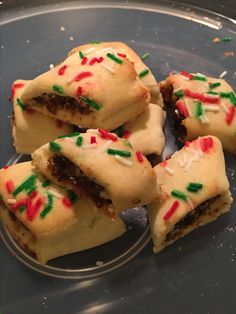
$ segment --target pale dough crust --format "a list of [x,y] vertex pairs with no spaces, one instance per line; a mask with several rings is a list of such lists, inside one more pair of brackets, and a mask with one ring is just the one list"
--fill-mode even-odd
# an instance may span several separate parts
[[[66,59],[57,67],[35,78],[28,86],[22,94],[22,98],[23,102],[29,105],[34,109],[42,113],[69,123],[88,128],[102,127],[109,130],[117,128],[125,122],[135,117],[145,109],[150,101],[150,93],[143,83],[138,78],[134,66],[128,59],[124,59],[122,64],[119,64],[107,57],[105,52],[102,53],[98,56],[104,58],[103,62],[89,65],[89,62],[93,59],[88,56],[88,64],[81,65],[82,60],[80,59],[79,54],[73,54]],[[101,109],[96,109],[89,105],[89,113],[81,112],[81,103],[85,104],[77,93],[79,87],[81,95],[96,103]],[[52,107],[42,104],[42,99],[37,99],[46,95],[58,96],[57,104]],[[63,100],[61,106],[58,105],[59,99],[64,99],[61,97],[71,97],[70,100],[77,101],[73,110],[66,106],[67,101]],[[63,75],[59,75],[59,71],[63,66],[67,66]],[[54,91],[55,85],[60,88],[59,92]],[[85,73],[91,76],[81,78]],[[76,79],[79,74],[80,78]],[[106,70],[108,66],[110,70]]]
[[[198,136],[211,135],[217,136],[221,141],[224,149],[235,155],[236,155],[236,107],[231,102],[229,98],[219,97],[219,103],[214,106],[219,106],[219,111],[210,111],[210,107],[214,105],[203,101],[203,108],[205,108],[205,115],[208,121],[204,123],[200,119],[196,117],[196,109],[197,101],[191,98],[185,96],[180,98],[188,107],[192,111],[192,115],[182,120],[182,123],[185,127],[187,131],[186,140],[191,140],[197,138]],[[232,88],[225,80],[211,77],[206,77],[206,81],[192,80],[187,79],[182,75],[176,74],[168,77],[164,83],[162,83],[162,88],[173,88],[172,95],[172,101],[176,101],[177,98],[173,95],[176,91],[185,90],[187,89],[196,93],[214,97],[214,95],[206,94],[210,90],[209,83],[220,83],[221,85],[211,90],[212,91],[218,93],[231,93],[235,94]],[[230,123],[225,122],[232,109],[234,111],[233,118]],[[191,75],[197,75],[196,73]]]
[[[229,183],[225,171],[225,163],[221,143],[216,137],[207,137],[199,138],[172,155],[172,157],[165,162],[158,165],[154,168],[157,181],[161,188],[161,193],[158,199],[151,202],[148,206],[148,211],[154,246],[154,252],[157,253],[165,247],[191,231],[197,227],[212,221],[221,214],[229,210],[232,199],[229,189]],[[189,213],[193,213],[196,208],[204,202],[218,196],[210,206],[208,210],[201,215],[191,224],[184,226],[179,234],[173,239],[167,240],[168,234],[173,231],[176,224],[186,217]],[[213,142],[213,146],[206,152],[202,152],[200,142],[205,138],[211,138]],[[188,184],[192,182],[203,184],[203,188],[195,193],[187,191]],[[176,198],[170,194],[174,189],[183,192],[187,197],[187,201]],[[179,205],[175,212],[166,221],[164,218],[172,206],[175,201],[179,201]]]
[[23,110],[17,103],[17,99],[21,99],[21,96],[26,87],[30,84],[31,81],[21,80],[16,80],[12,85],[24,84],[24,86],[16,89],[13,98],[13,113],[12,128],[13,144],[17,152],[25,154],[31,154],[35,150],[44,144],[50,141],[59,136],[71,133],[74,127],[64,122],[58,121],[50,117],[43,115],[38,112],[28,112],[27,110]]
[[[76,47],[71,50],[68,55],[69,56],[74,53],[78,53],[80,51],[87,51],[90,49],[95,49],[88,56],[96,56],[99,52],[104,50],[109,51],[116,54],[119,53],[125,55],[134,65],[137,74],[141,73],[143,70],[147,69],[149,70],[148,74],[140,78],[140,79],[144,84],[150,91],[151,98],[151,102],[157,104],[161,107],[163,106],[162,94],[161,96],[159,85],[151,71],[144,63],[134,50],[125,44],[121,42],[101,42],[98,44],[87,44]],[[119,55],[118,57],[122,59]]]
[[[80,199],[69,208],[63,204],[62,198],[68,194],[66,190],[52,183],[47,187],[42,187],[42,183],[46,180],[41,174],[35,172],[30,162],[25,162],[0,170],[0,192],[2,196],[2,203],[0,206],[0,215],[2,221],[10,233],[20,246],[35,257],[39,262],[44,264],[49,260],[63,255],[88,249],[102,244],[112,240],[122,235],[126,229],[122,220],[118,217],[113,220],[96,208],[94,204],[84,199]],[[32,221],[27,219],[26,209],[21,213],[17,210],[10,214],[12,204],[8,203],[9,199],[18,201],[28,196],[25,190],[14,197],[12,194],[7,192],[5,185],[7,181],[12,180],[16,188],[19,185],[32,174],[37,174],[36,185],[38,193],[34,200],[36,200],[40,197],[44,198],[47,193],[56,193],[53,199],[53,207],[49,213],[42,219],[39,214],[43,210],[43,206]],[[15,215],[16,219],[11,217]]]
[[[49,144],[44,145],[32,154],[33,164],[46,176],[57,183],[64,185],[65,183],[58,181],[56,177],[52,175],[51,171],[48,171],[48,162],[49,158],[56,155],[60,155],[66,157],[80,169],[82,170],[85,175],[96,183],[104,187],[106,194],[106,198],[111,200],[116,210],[119,211],[146,204],[156,197],[157,189],[155,175],[150,164],[143,155],[143,161],[139,162],[136,157],[135,151],[131,148],[129,142],[123,139],[119,139],[113,143],[111,140],[109,147],[106,146],[109,140],[102,138],[97,132],[97,130],[88,130],[87,133],[80,134],[83,138],[83,143],[81,147],[76,145],[77,136],[72,138],[64,138],[54,141],[61,146],[61,152],[54,152],[50,150]],[[115,159],[115,157],[107,153],[107,148],[112,149],[126,151],[131,153],[131,157],[121,157],[132,165],[127,166]],[[91,148],[90,140],[92,136],[96,137],[97,144],[94,144],[95,148]],[[70,184],[66,188],[76,189],[76,187]]]

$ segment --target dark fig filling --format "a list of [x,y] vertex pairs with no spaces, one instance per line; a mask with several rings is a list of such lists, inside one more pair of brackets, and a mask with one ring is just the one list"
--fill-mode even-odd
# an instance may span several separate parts
[[67,110],[73,113],[79,112],[80,113],[86,115],[87,115],[94,111],[92,111],[90,106],[81,100],[68,96],[60,96],[55,94],[45,93],[40,96],[36,97],[31,100],[33,105],[35,102],[40,104],[41,105],[45,105],[50,113],[55,114],[56,114],[59,109],[63,110]]
[[52,174],[52,175],[56,177],[59,182],[69,183],[74,186],[75,190],[80,196],[92,199],[97,206],[98,207],[102,207],[103,205],[107,205],[111,204],[111,201],[100,196],[105,192],[105,189],[100,185],[96,183],[89,178],[75,165],[68,159],[65,156],[56,155],[49,158],[48,163],[48,168]]
[[182,235],[184,230],[188,227],[194,225],[199,219],[201,217],[206,214],[209,215],[213,214],[216,210],[212,211],[210,211],[210,207],[212,203],[213,203],[218,199],[220,198],[220,195],[218,195],[214,197],[209,199],[202,203],[192,211],[188,213],[185,217],[175,224],[174,228],[168,233],[164,241],[164,243],[169,243],[167,242],[175,240],[178,238]]
[[184,125],[182,125],[182,120],[186,119],[185,118],[179,111],[176,106],[176,102],[177,102],[179,98],[178,98],[174,95],[173,94],[173,87],[170,85],[166,86],[161,86],[161,91],[165,105],[166,105],[167,112],[171,119],[174,130],[177,131],[178,136],[178,140],[182,143],[184,143],[187,135],[187,131]]

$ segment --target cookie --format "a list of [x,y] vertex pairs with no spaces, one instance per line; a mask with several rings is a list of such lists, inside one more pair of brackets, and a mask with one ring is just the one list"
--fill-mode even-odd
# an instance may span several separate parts
[[21,100],[21,96],[26,87],[30,84],[31,81],[20,80],[16,80],[12,86],[13,113],[12,122],[12,130],[13,144],[17,152],[25,154],[31,154],[35,150],[44,144],[58,137],[58,136],[71,133],[73,130],[73,126],[59,120],[56,120],[50,117],[44,115],[31,109],[24,104]]
[[93,43],[82,45],[72,49],[67,56],[73,55],[71,54],[81,52],[87,55],[87,52],[90,58],[99,56],[102,52],[114,54],[122,60],[126,59],[126,58],[130,60],[133,64],[136,71],[140,79],[149,90],[151,97],[151,102],[157,104],[161,107],[163,107],[163,103],[162,96],[160,92],[159,85],[156,80],[150,69],[146,66],[142,60],[133,49],[132,49],[124,43],[120,42],[100,42],[95,44]]
[[71,137],[62,138],[41,147],[32,154],[33,163],[39,171],[56,183],[73,190],[81,196],[93,200],[98,208],[112,204],[116,211],[120,211],[149,203],[156,195],[156,184],[155,175],[148,160],[139,152],[133,150],[130,144],[127,140],[118,138],[117,136],[102,129],[91,129],[81,135],[72,133]]
[[206,224],[214,220],[223,213],[229,211],[232,200],[231,194],[229,190],[229,183],[225,171],[225,163],[221,143],[216,137],[210,136],[206,136],[187,143],[181,150],[173,154],[171,158],[157,165],[154,169],[158,184],[161,188],[161,192],[158,199],[152,202],[148,206],[148,212],[154,247],[154,252],[156,253],[198,227]]
[[75,53],[68,57],[59,65],[53,69],[35,78],[27,87],[22,94],[21,100],[35,110],[44,114],[60,120],[87,128],[95,128],[102,127],[109,130],[114,129],[141,113],[146,108],[150,101],[150,93],[143,83],[138,78],[134,66],[128,59],[122,59],[118,56],[104,51],[99,53],[96,57],[91,57],[86,51],[81,54]]
[[126,228],[122,220],[118,217],[111,219],[108,214],[102,212],[92,203],[85,199],[79,199],[77,195],[72,192],[55,185],[33,169],[31,162],[25,162],[0,170],[0,192],[2,196],[0,203],[0,216],[3,223],[11,235],[24,250],[42,264],[45,264],[48,260],[71,253],[77,252],[98,246],[114,239],[120,236],[125,232]]
[[225,80],[215,78],[207,77],[201,74],[193,74],[183,72],[170,76],[162,84],[161,90],[166,104],[171,113],[174,123],[174,127],[177,132],[177,135],[180,141],[191,140],[197,138],[198,136],[211,135],[217,136],[221,141],[224,149],[235,155],[236,155],[236,98],[235,93],[229,84]]

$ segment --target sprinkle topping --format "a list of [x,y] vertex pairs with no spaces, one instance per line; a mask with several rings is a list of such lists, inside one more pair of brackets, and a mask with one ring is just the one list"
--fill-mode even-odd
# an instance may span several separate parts
[[98,132],[99,132],[102,138],[108,139],[114,141],[114,142],[118,140],[116,136],[114,134],[110,133],[107,131],[101,128],[98,128]]
[[200,146],[202,151],[204,152],[208,152],[210,148],[214,147],[213,146],[213,139],[210,137],[206,137],[208,138],[201,138],[200,141]]
[[119,64],[122,64],[123,62],[121,59],[117,58],[114,54],[108,53],[107,52],[107,57],[108,57],[112,60]]
[[79,136],[76,141],[76,145],[78,146],[82,146],[83,138],[82,136]]
[[26,191],[30,189],[32,189],[33,185],[34,187],[36,182],[36,177],[37,177],[36,175],[32,175],[29,177],[20,185],[13,191],[13,195],[15,196],[17,195],[24,190],[26,190]]
[[226,115],[226,120],[225,120],[228,126],[229,125],[232,123],[232,122],[235,116],[236,112],[236,108],[232,106],[231,106],[227,114]]
[[99,104],[88,98],[83,96],[80,96],[80,99],[90,106],[97,110],[100,110],[102,106],[103,105]]
[[84,57],[85,57],[82,51],[79,51],[79,55],[82,60]]
[[141,78],[145,76],[150,72],[148,71],[150,70],[147,69],[143,70],[143,71],[139,73],[139,77]]
[[61,67],[60,68],[58,71],[58,75],[63,76],[64,75],[66,70],[68,66],[66,65],[64,65]]
[[216,82],[214,83],[210,83],[209,86],[210,89],[213,89],[222,85],[221,84],[220,82]]
[[77,75],[74,79],[74,81],[78,82],[82,80],[83,79],[93,76],[92,72],[86,71],[84,72],[82,72]]
[[24,87],[26,85],[23,83],[16,83],[12,85],[12,97],[14,97],[16,92],[16,88],[17,89]]
[[196,193],[197,192],[203,188],[203,184],[201,183],[196,183],[190,182],[187,186],[187,190],[190,192]]
[[63,87],[59,86],[61,85],[56,84],[52,86],[52,89],[56,92],[60,94],[63,94],[64,90],[63,91]]
[[123,157],[131,157],[131,152],[127,151],[112,149],[109,148],[107,151],[108,154],[113,155],[117,155]]
[[178,190],[172,190],[171,193],[171,195],[179,199],[186,201],[187,197],[187,195],[182,192]]
[[52,142],[49,143],[49,147],[51,151],[53,151],[57,152],[61,151],[62,148],[60,144],[57,143],[52,141]]
[[17,98],[17,104],[20,106],[22,110],[26,110],[28,108],[26,106],[20,98]]
[[179,206],[179,202],[178,201],[174,201],[174,202],[170,208],[164,216],[163,219],[166,221],[172,216]]
[[135,154],[136,158],[138,161],[138,162],[142,163],[143,161],[143,156],[141,152],[140,151],[136,151]]
[[179,100],[176,104],[176,106],[181,114],[186,118],[189,117],[189,114],[187,109],[184,103],[180,101]]
[[201,94],[193,92],[187,89],[185,91],[185,96],[187,96],[187,97],[202,101],[202,102],[215,103],[219,103],[219,97],[214,97]]
[[41,212],[40,214],[40,218],[43,218],[52,210],[53,206],[53,195],[49,193],[48,192],[47,199],[47,204]]
[[142,61],[143,60],[147,59],[150,55],[150,53],[146,52],[148,53],[144,53],[141,57]]
[[14,185],[12,180],[9,180],[5,183],[6,189],[9,194],[13,192],[14,188]]

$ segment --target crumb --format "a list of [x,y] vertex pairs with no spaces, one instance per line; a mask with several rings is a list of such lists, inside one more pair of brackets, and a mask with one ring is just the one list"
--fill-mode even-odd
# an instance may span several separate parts
[[226,70],[222,72],[219,76],[219,78],[222,78],[226,76],[228,72]]
[[54,69],[54,65],[52,64],[49,65],[50,70]]
[[128,226],[128,230],[132,230],[133,228],[133,226]]
[[218,37],[214,37],[216,38],[212,39],[212,42],[216,43],[220,42],[220,38]]
[[69,39],[69,40],[74,41],[74,37],[70,36]]
[[232,51],[225,51],[224,54],[224,56],[230,57],[234,56],[234,52]]
[[27,39],[26,42],[27,44],[30,43],[30,40]]
[[102,261],[96,261],[96,265],[99,266],[105,265],[104,264],[104,262]]
[[5,48],[4,45],[1,45],[1,49],[4,49]]
[[65,31],[65,27],[63,26],[61,26],[60,29],[61,31]]
[[179,251],[182,251],[182,247],[180,245],[178,248]]

